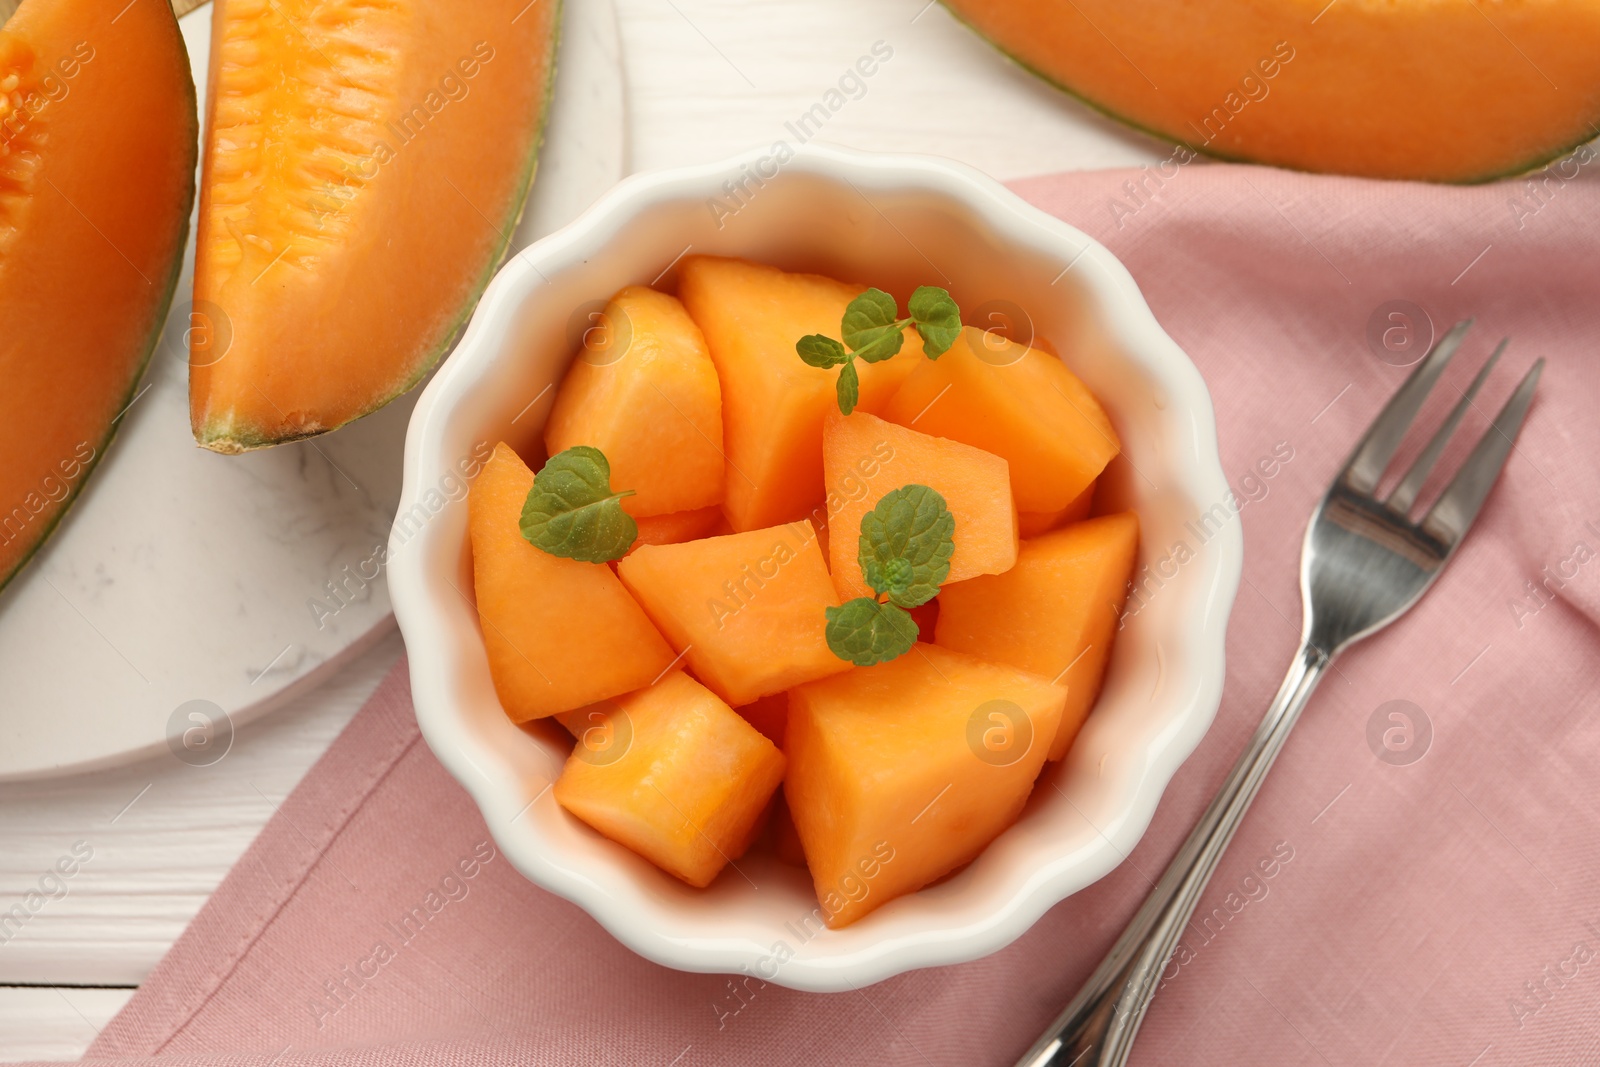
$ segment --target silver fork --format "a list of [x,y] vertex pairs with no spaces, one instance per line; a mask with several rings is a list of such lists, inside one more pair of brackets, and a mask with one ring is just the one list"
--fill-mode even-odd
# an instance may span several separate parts
[[1434,347],[1375,419],[1313,513],[1304,542],[1301,565],[1302,641],[1282,686],[1230,775],[1118,941],[1064,1011],[1020,1060],[1016,1067],[1123,1067],[1161,974],[1206,885],[1301,712],[1329,665],[1346,647],[1388,625],[1412,606],[1437,578],[1473,522],[1506,461],[1529,408],[1544,360],[1534,363],[1446,488],[1418,522],[1408,517],[1428,475],[1507,343],[1502,341],[1396,487],[1382,500],[1375,495],[1380,481],[1425,400],[1459,346],[1471,320],[1458,323]]

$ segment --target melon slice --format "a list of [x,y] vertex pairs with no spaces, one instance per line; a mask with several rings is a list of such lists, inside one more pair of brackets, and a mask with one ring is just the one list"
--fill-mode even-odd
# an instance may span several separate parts
[[191,422],[197,442],[220,453],[244,451],[325,432],[377,409],[415,384],[447,349],[505,252],[531,181],[553,74],[559,3],[518,0],[218,0],[213,20],[207,126],[195,274],[195,302],[221,320],[218,330],[195,334],[191,347]]
[[1086,520],[1023,543],[1015,566],[1005,574],[981,577],[941,588],[936,640],[941,646],[1004,663],[1065,683],[1068,691],[1059,730],[1050,746],[1050,759],[1062,759],[1098,697],[1137,555],[1139,526],[1135,513],[1125,512]]
[[1018,539],[1016,510],[1013,504],[1006,460],[974,447],[911,430],[860,411],[845,417],[835,409],[825,421],[823,451],[830,528],[835,532],[828,543],[832,578],[842,600],[876,595],[865,582],[859,563],[860,520],[890,491],[908,484],[926,485],[940,494],[955,521],[954,546],[947,583],[1008,570],[1015,561]]
[[[707,508],[661,515],[636,518],[638,533],[633,546],[674,544],[710,536],[724,520],[720,507],[713,506]],[[613,475],[613,482],[621,484]]]
[[600,325],[588,331],[583,348],[571,362],[543,433],[547,452],[553,456],[573,446],[586,445],[601,449],[610,464],[612,484],[635,492],[621,503],[635,517],[664,515],[715,507],[722,501],[724,472],[720,386],[702,334],[676,298],[644,287],[628,287],[616,294],[606,306]]
[[761,828],[761,820],[785,772],[785,755],[706,688],[680,671],[671,671],[650,687],[619,697],[597,716],[606,722],[582,731],[552,793],[559,804],[594,828],[692,886],[706,887],[727,864],[740,858]]
[[[1108,462],[1121,451],[1117,435],[1095,397],[1059,358],[968,326],[957,341],[937,361],[921,360],[883,411],[884,418],[930,435],[950,438],[1005,458],[1009,465],[1013,495],[1019,512],[1055,512],[1066,508],[1093,483]],[[1008,351],[996,356],[995,345],[1004,345]]]
[[608,565],[587,563],[552,555],[531,545],[520,533],[519,519],[535,474],[502,441],[472,486],[469,496],[469,521],[478,612],[496,694],[509,717],[518,723],[567,711],[648,685],[673,664],[674,654]]
[[[796,274],[740,260],[690,255],[680,265],[679,296],[704,333],[721,381],[727,470],[724,509],[734,530],[744,532],[806,517],[824,500],[821,448],[823,418],[829,409],[837,410],[835,383],[838,371],[808,367],[797,355],[795,345],[802,336],[818,333],[837,338],[846,305],[866,288],[811,274]],[[917,364],[925,361],[919,336],[909,328],[900,354],[877,364],[859,364],[860,396],[857,410],[876,412]]]
[[834,655],[825,641],[826,608],[840,604],[809,521],[678,544],[641,547],[617,563],[617,573],[702,683],[736,708],[803,682],[850,669],[850,664]]
[[1032,538],[1060,527],[1087,518],[1091,512],[1096,483],[1092,483],[1063,509],[1053,512],[1018,512],[1018,527],[1020,538]]
[[150,2],[127,9],[95,0],[26,0],[0,32],[0,379],[0,585],[4,586],[56,527],[106,450],[160,334],[179,270],[194,191],[196,108],[187,55],[170,7]]
[[828,926],[843,927],[899,896],[914,891],[972,860],[1021,813],[1055,732],[1067,691],[1034,674],[920,643],[900,658],[795,688],[790,697],[785,792]]
[[[1538,3],[1329,3],[1325,0],[1227,0],[1198,4],[1177,0],[1131,5],[1112,0],[945,0],[947,8],[1027,68],[1104,111],[1160,136],[1218,156],[1373,177],[1471,181],[1527,170],[1592,137],[1600,120],[1600,66],[1593,61],[1600,30],[1600,8],[1587,0],[1548,0]],[[1176,154],[1142,181],[1148,196],[1193,156]]]

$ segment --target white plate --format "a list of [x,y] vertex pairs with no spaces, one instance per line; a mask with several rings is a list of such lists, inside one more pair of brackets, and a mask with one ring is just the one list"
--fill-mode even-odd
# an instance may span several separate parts
[[[0,597],[0,781],[86,771],[166,750],[171,724],[187,729],[191,701],[205,701],[239,722],[312,685],[392,625],[386,581],[373,555],[387,539],[400,491],[400,461],[405,430],[418,391],[333,435],[240,456],[222,457],[195,447],[188,427],[186,358],[170,327],[108,454],[53,539]],[[518,249],[571,220],[625,173],[625,121],[619,40],[611,0],[566,0],[552,114],[530,204],[513,242]],[[203,111],[212,14],[208,5],[181,20]],[[193,237],[173,304],[182,316],[192,280]],[[344,601],[331,598],[327,582],[345,583]]]

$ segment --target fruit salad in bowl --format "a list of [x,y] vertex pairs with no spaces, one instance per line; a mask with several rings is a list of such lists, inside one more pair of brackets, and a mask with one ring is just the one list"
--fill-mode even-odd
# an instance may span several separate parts
[[[457,351],[421,397],[408,435],[403,495],[388,558],[419,722],[430,747],[475,798],[502,850],[529,879],[575,902],[641,955],[684,970],[739,971],[800,989],[842,990],[912,968],[974,959],[1017,938],[1045,909],[1109,871],[1138,841],[1170,776],[1206,730],[1221,695],[1223,634],[1241,563],[1237,523],[1220,525],[1199,542],[1189,521],[1227,496],[1204,382],[1151,316],[1129,275],[1104,249],[973,172],[941,161],[784,145],[727,163],[629,179],[572,225],[513,259],[490,286]],[[472,479],[463,502],[439,491],[460,476]]]

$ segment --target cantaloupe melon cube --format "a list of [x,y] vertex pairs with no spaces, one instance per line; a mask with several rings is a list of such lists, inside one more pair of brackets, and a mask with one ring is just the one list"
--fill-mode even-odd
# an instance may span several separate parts
[[[931,435],[952,438],[1007,459],[1016,506],[1022,512],[1053,512],[1066,508],[1121,450],[1117,435],[1095,397],[1058,358],[967,326],[953,346],[936,361],[921,360],[881,414],[889,420]],[[1008,351],[997,356],[994,345],[1004,345]]]
[[942,587],[936,641],[942,646],[1012,665],[1067,685],[1068,696],[1057,735],[1050,747],[1050,759],[1063,758],[1098,697],[1137,555],[1139,526],[1136,514],[1125,512],[1086,520],[1022,543],[1016,565],[1005,574],[981,577]]
[[[704,333],[721,381],[725,446],[728,464],[724,508],[735,531],[758,529],[805,517],[823,501],[821,443],[823,414],[837,407],[835,383],[839,370],[808,367],[796,354],[796,341],[810,333],[839,338],[843,311],[865,288],[816,275],[784,272],[775,268],[734,259],[688,255],[680,264],[679,296]],[[871,365],[857,361],[860,381],[859,410],[877,411],[918,363],[924,360],[919,335],[908,329],[901,352],[894,358]]]
[[849,669],[850,664],[834,655],[825,641],[826,608],[840,604],[809,521],[671,545],[644,546],[618,562],[618,575],[700,680],[730,705],[738,707],[804,682]]
[[829,539],[831,573],[842,600],[875,595],[863,579],[859,561],[860,521],[890,491],[908,484],[926,485],[940,494],[955,521],[954,546],[947,583],[1008,570],[1015,561],[1018,541],[1016,511],[1013,505],[1006,460],[971,446],[911,430],[861,411],[846,417],[835,410],[825,420],[823,448],[830,529],[837,534]]
[[638,535],[634,544],[635,549],[644,545],[674,544],[706,537],[725,521],[720,508],[714,506],[701,509],[637,518]]
[[515,723],[556,714],[647,685],[673,662],[673,652],[609,567],[555,556],[531,545],[520,533],[520,516],[535,475],[508,445],[500,442],[469,492],[469,522],[477,606],[491,673],[501,705]]
[[1018,527],[1020,538],[1033,538],[1073,522],[1080,521],[1088,517],[1092,509],[1094,493],[1097,482],[1091,482],[1067,507],[1055,512],[1018,512]]
[[766,737],[779,747],[783,748],[787,717],[788,698],[786,692],[779,692],[761,698],[755,702],[734,709],[747,721]]
[[634,490],[622,505],[633,516],[654,516],[715,506],[722,500],[724,471],[721,389],[702,333],[676,298],[644,287],[625,287],[610,300],[599,323],[589,329],[562,382],[544,432],[550,456],[577,445],[595,446],[607,456],[613,488]]
[[894,898],[932,882],[973,859],[1021,813],[1055,732],[1067,691],[1039,676],[921,643],[898,659],[801,686],[791,692],[786,752],[790,760],[784,789],[828,926],[843,927]]
[[785,769],[785,756],[714,694],[677,669],[650,686],[618,698],[594,717],[604,720],[582,732],[552,792],[560,805],[606,836],[636,852],[688,884],[706,887],[726,865],[742,855],[756,834]]

